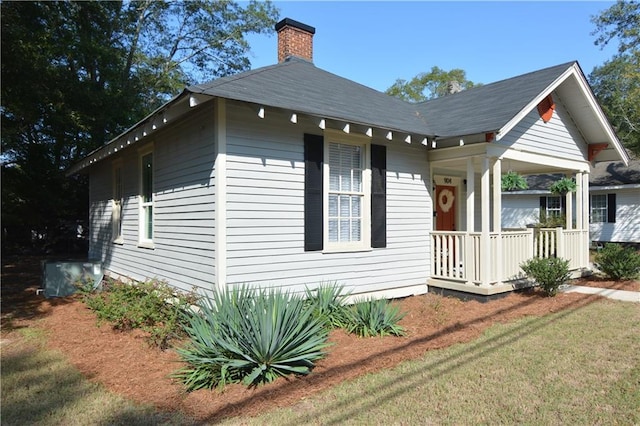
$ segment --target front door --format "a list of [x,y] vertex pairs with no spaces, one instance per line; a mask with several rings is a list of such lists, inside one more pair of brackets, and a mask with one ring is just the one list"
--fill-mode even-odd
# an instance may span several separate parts
[[436,207],[436,230],[441,231],[456,231],[456,186],[436,185],[436,195],[435,199]]

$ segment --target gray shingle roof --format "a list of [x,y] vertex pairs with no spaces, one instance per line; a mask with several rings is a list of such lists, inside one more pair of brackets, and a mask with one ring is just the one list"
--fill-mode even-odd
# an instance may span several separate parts
[[630,161],[628,166],[625,166],[623,162],[606,162],[598,163],[592,168],[590,178],[590,186],[611,186],[631,184],[640,184],[640,159],[634,159]]
[[468,89],[458,93],[438,98],[417,104],[418,109],[438,136],[458,136],[489,132],[499,130],[506,124],[530,102],[576,62],[569,62],[497,82]]
[[260,105],[289,109],[293,112],[302,113],[397,131],[428,136],[434,135],[432,130],[413,105],[370,88],[333,74],[316,67],[311,62],[291,56],[285,61],[275,65],[263,67],[236,75],[217,79],[208,83],[188,87],[187,91],[254,103]]
[[[630,161],[628,166],[625,166],[623,162],[601,162],[592,167],[589,179],[590,183],[590,187],[601,187],[636,184],[640,184],[640,159],[634,159]],[[530,175],[525,177],[529,186],[529,190],[547,190],[554,182],[563,177],[563,174],[540,174],[538,175]]]

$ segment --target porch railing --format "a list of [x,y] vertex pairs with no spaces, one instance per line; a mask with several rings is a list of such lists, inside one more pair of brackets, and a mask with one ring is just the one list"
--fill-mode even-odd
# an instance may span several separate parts
[[[561,228],[529,228],[524,230],[507,231],[489,234],[489,254],[483,263],[481,253],[481,232],[449,231],[435,231],[431,232],[433,252],[431,269],[433,278],[448,280],[475,285],[488,285],[515,280],[523,276],[520,266],[523,262],[534,257],[549,257],[556,256],[569,260],[569,267],[573,270],[588,266],[588,260],[584,254],[587,250],[588,230],[565,230]],[[484,277],[484,264],[489,265],[488,277]],[[498,245],[501,240],[501,251]]]

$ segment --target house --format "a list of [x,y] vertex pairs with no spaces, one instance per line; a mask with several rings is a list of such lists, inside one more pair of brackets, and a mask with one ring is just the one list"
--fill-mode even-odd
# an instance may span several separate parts
[[[591,168],[589,187],[589,220],[590,242],[600,244],[611,242],[634,244],[640,244],[640,159],[632,159],[627,166],[622,162],[598,162]],[[519,228],[533,225],[539,222],[541,217],[561,216],[563,205],[561,197],[550,193],[549,186],[563,175],[534,175],[526,177],[529,186],[528,190],[503,192],[503,226],[507,228]],[[571,218],[575,223],[575,215]]]
[[69,173],[88,173],[90,182],[90,257],[101,260],[108,274],[139,280],[157,276],[179,289],[211,292],[242,284],[279,287],[296,292],[323,282],[340,282],[355,296],[402,297],[438,289],[488,296],[514,290],[520,262],[534,255],[533,238],[527,231],[502,231],[500,177],[504,168],[529,173],[571,173],[578,180],[577,225],[559,235],[576,272],[588,266],[588,186],[591,161],[628,161],[627,156],[597,103],[577,62],[571,62],[419,104],[407,103],[316,67],[312,60],[314,28],[287,18],[277,23],[279,63],[188,88],[153,113],[75,165]]

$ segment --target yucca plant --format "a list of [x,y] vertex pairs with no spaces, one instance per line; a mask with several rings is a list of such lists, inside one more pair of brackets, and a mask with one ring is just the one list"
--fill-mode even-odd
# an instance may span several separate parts
[[349,308],[348,313],[347,330],[361,337],[383,336],[390,335],[400,336],[404,334],[404,329],[397,323],[404,317],[405,313],[401,313],[398,306],[390,304],[388,300],[381,299],[377,300],[371,298],[367,300],[356,303]]
[[334,282],[332,283],[322,283],[317,287],[313,289],[306,288],[306,299],[308,304],[311,308],[315,317],[320,318],[327,327],[334,328],[344,328],[346,324],[346,313],[347,309],[346,300],[349,294],[344,292],[344,286]]
[[188,390],[221,387],[229,383],[242,383],[252,386],[273,381],[278,377],[293,374],[308,374],[314,366],[314,362],[324,356],[328,332],[322,321],[314,316],[302,297],[276,290],[252,289],[245,286],[230,291],[216,293],[212,299],[205,299],[198,314],[191,315],[186,330],[190,340],[188,345],[178,350],[180,356],[188,365],[173,375],[183,382]]

